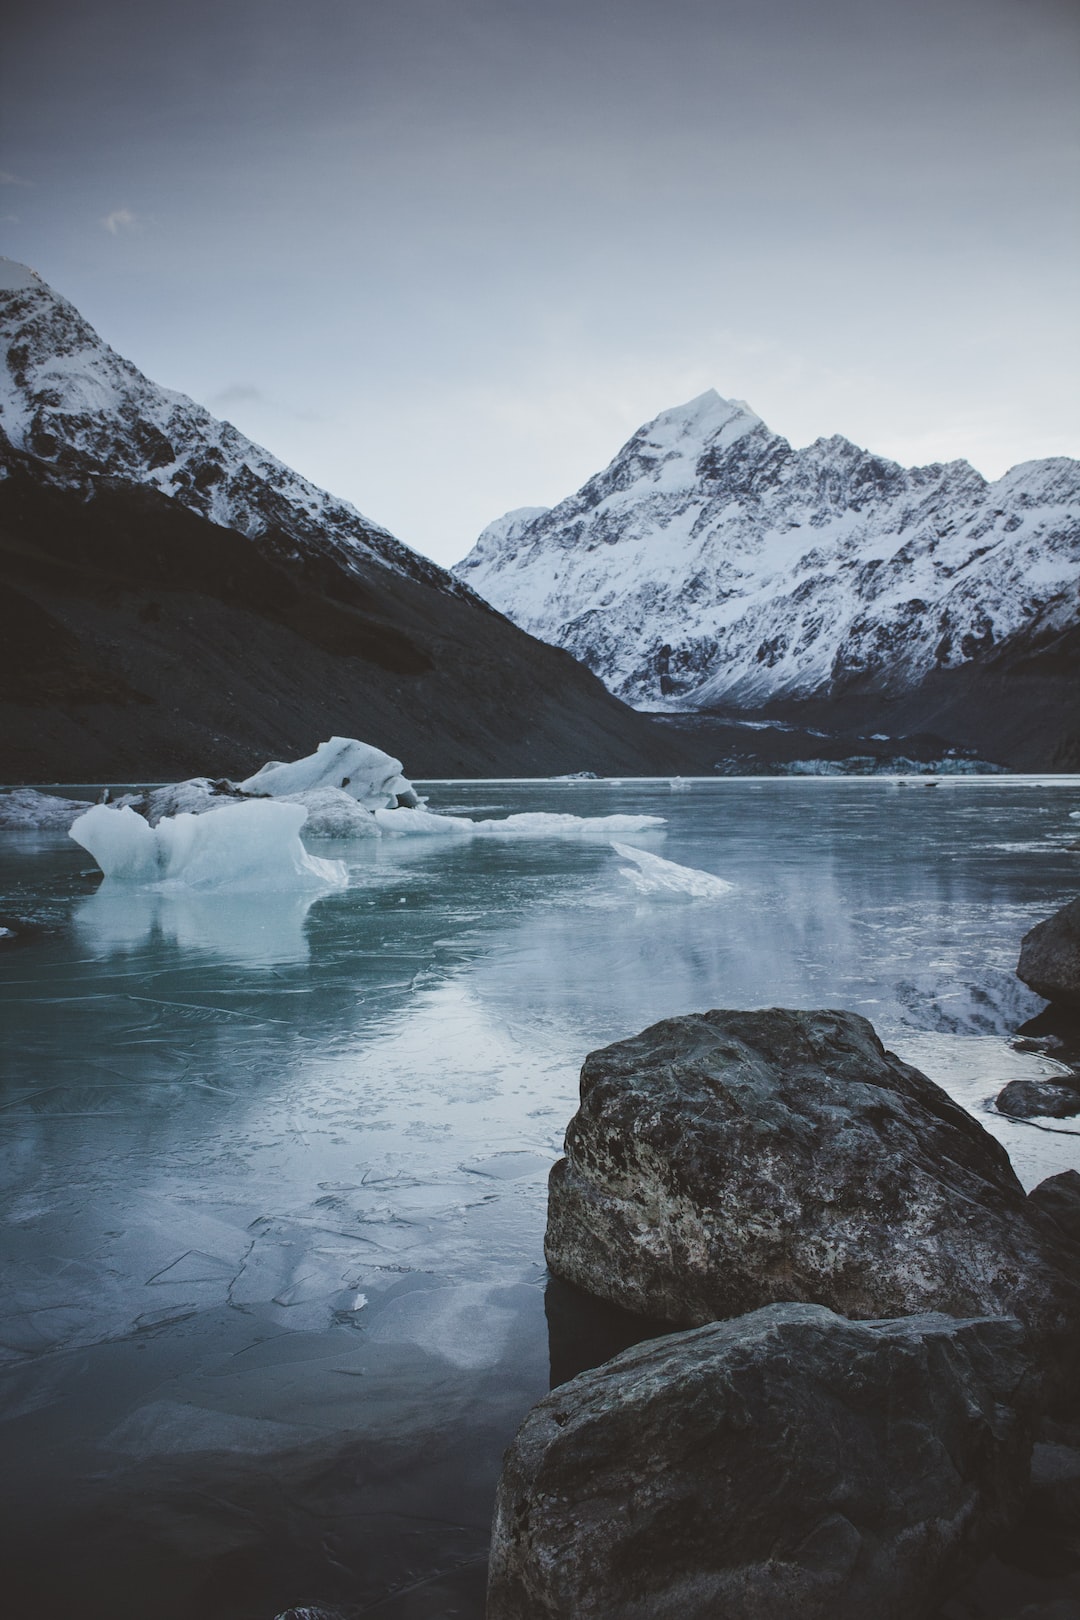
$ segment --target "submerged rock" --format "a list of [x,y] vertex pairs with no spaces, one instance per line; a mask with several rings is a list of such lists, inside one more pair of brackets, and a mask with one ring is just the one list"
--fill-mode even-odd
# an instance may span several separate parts
[[1080,896],[1063,907],[1050,918],[1031,929],[1023,938],[1017,973],[1020,979],[1038,994],[1049,1001],[1080,1009]]
[[1080,1291],[1070,1247],[1058,1227],[1028,1200],[1003,1147],[926,1076],[885,1051],[868,1021],[849,1012],[715,1011],[667,1020],[589,1056],[581,1072],[581,1105],[566,1131],[566,1155],[551,1169],[546,1254],[554,1273],[625,1308],[682,1325],[696,1325],[786,1300],[815,1301],[856,1319],[935,1311],[957,1316],[1013,1314],[1035,1332],[1052,1364],[1069,1366],[1080,1326]]
[[995,1105],[999,1112],[1018,1118],[1036,1116],[1067,1118],[1080,1113],[1080,1087],[1061,1081],[1016,1080],[1008,1083],[997,1096]]
[[1014,1517],[1024,1497],[1030,1453],[1029,1423],[1012,1405],[1025,1378],[1020,1329],[1015,1322],[916,1317],[897,1322],[851,1323],[818,1306],[787,1304],[638,1346],[552,1392],[531,1411],[506,1455],[494,1517],[487,1620],[712,1620],[726,1615],[800,1620],[910,1620],[930,1615],[990,1535]]

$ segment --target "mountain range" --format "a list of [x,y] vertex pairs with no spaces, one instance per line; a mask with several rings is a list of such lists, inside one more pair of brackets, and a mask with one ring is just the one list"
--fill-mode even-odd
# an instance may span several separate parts
[[707,716],[893,735],[924,731],[1015,768],[1080,769],[1080,462],[1065,457],[1026,462],[990,483],[964,460],[908,469],[835,436],[796,450],[744,404],[710,391],[639,428],[605,469],[554,508],[522,508],[490,524],[454,572],[520,625],[585,662],[619,696],[641,708]]
[[150,381],[106,344],[73,306],[27,267],[0,259],[0,616],[6,651],[0,678],[0,778],[45,781],[145,780],[197,773],[244,775],[268,759],[302,756],[330,735],[356,736],[401,758],[414,776],[538,774],[584,769],[646,772],[678,768],[688,757],[681,741],[616,700],[580,663],[518,629],[462,583],[344,502],[322,491],[191,400]]

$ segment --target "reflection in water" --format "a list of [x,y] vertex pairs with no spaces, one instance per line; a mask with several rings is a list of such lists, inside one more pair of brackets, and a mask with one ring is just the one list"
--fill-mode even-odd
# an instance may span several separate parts
[[154,940],[172,945],[180,951],[202,952],[247,967],[307,961],[309,948],[304,924],[318,893],[204,892],[180,889],[165,891],[104,881],[98,890],[75,908],[74,921],[81,946],[99,956],[136,951]]
[[[1075,888],[1074,783],[1041,787],[999,780],[913,792],[882,782],[712,782],[673,794],[667,784],[455,784],[440,791],[464,813],[662,814],[667,826],[631,841],[673,863],[734,885],[721,902],[665,903],[630,890],[607,841],[386,839],[332,852],[350,863],[350,888],[317,897],[81,889],[79,852],[64,838],[0,838],[0,909],[48,926],[4,960],[0,1148],[3,1155],[0,1359],[7,1478],[0,1499],[8,1588],[22,1570],[41,1612],[118,1620],[257,1619],[304,1600],[375,1606],[387,1620],[481,1615],[481,1561],[498,1458],[528,1405],[548,1387],[542,1248],[547,1172],[576,1101],[578,1069],[587,1051],[675,1013],[717,1005],[834,1005],[866,1013],[890,1046],[943,1083],[1006,1142],[1027,1185],[1079,1159],[1080,1135],[1043,1132],[985,1112],[1004,1079],[1039,1075],[1046,1059],[1010,1049],[1007,1033],[1037,1006],[1012,974],[1020,935]],[[627,1328],[549,1290],[554,1377],[620,1343]]]

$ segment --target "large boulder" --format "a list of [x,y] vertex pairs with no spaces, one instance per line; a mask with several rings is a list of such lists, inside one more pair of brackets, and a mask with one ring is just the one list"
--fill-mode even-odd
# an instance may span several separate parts
[[1023,937],[1017,973],[1019,978],[1039,995],[1052,1002],[1080,1009],[1080,896],[1063,907],[1047,920],[1037,925]]
[[1016,1517],[1025,1494],[1030,1454],[1029,1422],[1015,1404],[1025,1376],[1020,1330],[1016,1322],[927,1317],[853,1324],[820,1307],[790,1303],[637,1346],[556,1390],[532,1409],[506,1455],[493,1526],[487,1620],[777,1620],[914,1620],[931,1615],[989,1537]]
[[1015,1118],[1029,1118],[1033,1116],[1067,1118],[1080,1114],[1080,1086],[1061,1081],[1019,1079],[1009,1082],[996,1097],[995,1104],[998,1111]]
[[1036,1186],[1029,1195],[1030,1201],[1042,1212],[1050,1216],[1061,1230],[1080,1245],[1080,1173],[1072,1169],[1047,1178]]
[[581,1104],[566,1133],[566,1156],[551,1169],[545,1253],[554,1273],[625,1308],[680,1325],[697,1325],[784,1300],[817,1302],[855,1319],[942,1311],[954,1316],[1014,1315],[1034,1331],[1050,1361],[1062,1365],[1075,1355],[1080,1314],[1080,1253],[1059,1226],[1027,1198],[1001,1145],[927,1077],[884,1050],[869,1022],[851,1012],[774,1010],[755,1012],[717,1010],[668,1020],[589,1056],[581,1072]]

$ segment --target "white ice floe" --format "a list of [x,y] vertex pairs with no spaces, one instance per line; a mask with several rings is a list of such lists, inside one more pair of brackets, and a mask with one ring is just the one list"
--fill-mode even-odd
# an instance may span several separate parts
[[632,866],[619,868],[620,875],[628,879],[640,894],[712,900],[720,899],[732,892],[734,885],[705,871],[681,865],[624,844],[612,841],[612,847],[621,858],[632,862]]
[[319,745],[313,754],[291,763],[271,762],[236,786],[244,793],[270,796],[276,798],[290,796],[315,788],[332,787],[343,791],[367,809],[391,808],[400,802],[415,806],[420,801],[402,772],[402,763],[371,745],[349,738],[334,737]]
[[66,829],[90,807],[89,801],[79,801],[42,793],[32,788],[9,790],[0,794],[0,830],[37,830]]
[[610,839],[612,834],[633,834],[660,828],[666,823],[662,816],[617,814],[592,818],[552,812],[529,812],[475,821],[462,817],[448,816],[417,809],[399,809],[390,811],[376,810],[375,819],[382,832],[394,836],[432,835],[454,837],[461,839],[478,837],[513,840],[538,839],[576,839],[596,837]]
[[348,885],[347,870],[343,862],[322,860],[307,854],[298,835],[308,813],[303,805],[258,801],[230,805],[215,815],[182,814],[152,827],[129,807],[93,806],[72,825],[69,835],[92,855],[108,879],[143,884],[163,884],[216,889],[283,891]]

